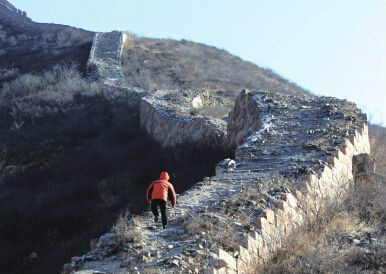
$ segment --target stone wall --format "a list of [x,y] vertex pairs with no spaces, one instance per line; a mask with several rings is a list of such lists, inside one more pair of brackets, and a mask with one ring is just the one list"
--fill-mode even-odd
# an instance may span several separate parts
[[151,96],[147,96],[142,99],[140,103],[140,119],[141,127],[158,142],[163,146],[169,147],[187,144],[202,145],[210,145],[214,147],[223,148],[226,143],[226,122],[220,119],[211,119],[198,115],[191,114],[196,108],[201,107],[202,103],[198,105],[197,101],[202,102],[197,92],[193,91],[155,91]]
[[128,37],[125,32],[113,31],[114,32],[102,33],[96,33],[94,37],[92,46],[87,64],[87,68],[88,76],[97,80],[106,85],[122,89],[135,95],[142,95],[146,93],[144,90],[128,85],[125,81],[121,66],[121,57],[125,42]]
[[[352,103],[329,97],[304,97],[288,96],[272,93],[243,91],[237,100],[229,120],[228,135],[240,138],[235,153],[235,161],[231,160],[224,161],[217,167],[217,175],[206,179],[181,195],[178,199],[177,214],[173,217],[170,230],[154,230],[151,216],[142,216],[138,230],[141,234],[141,244],[125,244],[125,251],[113,257],[97,258],[106,253],[105,249],[96,249],[78,260],[73,265],[80,268],[78,272],[106,270],[106,264],[111,273],[124,273],[129,269],[144,273],[156,268],[158,273],[177,273],[193,271],[212,273],[246,273],[254,264],[266,260],[292,230],[317,213],[325,202],[341,197],[352,184],[352,159],[355,154],[370,153],[366,118]],[[231,251],[222,243],[210,238],[206,234],[191,236],[185,224],[196,215],[205,220],[215,220],[228,229],[238,246]],[[258,202],[247,200],[248,189],[257,189],[264,198]],[[239,117],[251,117],[246,120]]]
[[[302,175],[292,171],[286,174],[292,181],[292,191],[288,193],[280,193],[279,198],[273,196],[273,207],[263,210],[262,216],[256,219],[256,225],[258,231],[246,236],[239,247],[236,256],[228,253],[221,249],[217,251],[218,259],[224,261],[226,266],[221,268],[211,268],[209,273],[247,273],[251,265],[268,259],[270,255],[293,229],[304,223],[305,219],[311,218],[324,204],[332,199],[342,198],[347,188],[352,186],[353,182],[352,160],[354,155],[370,153],[367,124],[363,116],[357,116],[358,120],[349,127],[338,129],[336,125],[337,120],[349,121],[354,117],[343,111],[338,111],[329,117],[315,116],[319,119],[330,118],[328,123],[334,123],[336,133],[342,133],[342,129],[345,136],[335,145],[319,146],[324,150],[317,159],[323,160],[321,165],[309,165],[309,170]],[[251,134],[250,129],[254,123],[257,129],[259,122],[248,119],[239,122],[239,127],[235,127],[241,132],[247,132],[243,137],[242,133],[239,138],[248,138],[245,144],[238,147],[237,155],[246,160],[248,168],[258,167],[260,164],[252,165],[251,158],[257,161],[258,155],[253,155],[256,145],[263,149],[267,144],[267,136],[280,135],[280,129],[274,124],[281,118],[287,120],[291,117],[289,108],[285,107],[287,117],[276,116],[270,111],[265,115],[271,115],[271,122],[274,117],[270,131],[267,127],[263,132],[256,131]],[[262,97],[254,93],[249,94],[244,91],[240,96],[236,104],[259,107]],[[310,126],[318,121],[308,121],[304,120],[298,121],[309,126],[293,127],[294,130],[305,129],[298,132],[296,140],[308,149],[307,142],[299,136],[313,130]],[[324,105],[337,107],[340,103],[337,99],[328,98],[328,103],[321,100],[316,100],[315,111],[319,103],[322,111]],[[238,106],[231,115],[237,124],[239,113],[246,117],[245,110],[236,111]],[[297,110],[311,108],[312,102],[303,105],[292,102],[300,106]],[[275,140],[277,146],[283,151],[283,143],[279,142],[282,136]],[[275,168],[277,173],[282,171],[276,162]],[[261,111],[252,109],[250,113],[260,113]],[[348,106],[344,105],[335,110],[342,110]],[[285,136],[286,143],[293,141]],[[329,124],[328,127],[320,127],[321,130],[328,130]],[[277,129],[279,132],[268,134],[267,132],[273,132]],[[327,138],[330,142],[339,140]],[[280,109],[281,105],[276,105],[276,110]],[[289,128],[282,130],[284,134]],[[296,98],[301,104],[302,99]],[[289,127],[296,124],[288,123]],[[257,139],[265,140],[260,143]],[[295,150],[301,152],[300,147]],[[276,156],[270,158],[275,161]],[[288,158],[287,165],[291,164]],[[245,154],[246,149],[249,155]]]
[[[264,92],[249,92],[244,90],[237,99],[234,107],[228,118],[227,133],[227,144],[235,148],[235,160],[223,160],[216,168],[217,175],[205,179],[178,197],[177,208],[167,231],[154,227],[151,215],[140,216],[136,228],[138,242],[125,244],[119,248],[114,235],[108,234],[101,238],[96,247],[84,256],[74,258],[64,272],[82,274],[99,272],[114,273],[170,273],[247,273],[256,264],[267,260],[275,249],[279,247],[291,231],[311,219],[326,202],[342,198],[345,192],[353,183],[353,173],[352,162],[353,156],[364,153],[369,154],[370,150],[366,117],[351,103],[331,97],[312,97],[290,96]],[[197,142],[217,139],[206,133],[215,132],[212,121],[200,128],[209,130],[202,132],[194,127],[196,122],[184,111],[185,104],[179,109],[169,105],[176,99],[168,92],[159,92],[153,95],[149,94],[140,100],[141,124],[153,136],[163,136],[158,139],[163,145],[178,144],[190,141],[196,130],[201,133],[194,137]],[[186,225],[199,219],[216,224],[217,233],[227,230],[230,234],[228,241],[237,243],[233,248],[204,232],[192,235]],[[260,198],[256,201],[249,198],[251,189],[257,191]],[[90,58],[96,59],[97,47]],[[116,49],[110,59],[115,60]],[[182,105],[179,98],[174,105]],[[224,127],[219,134],[225,136]]]
[[[226,123],[220,119],[212,119],[198,115],[190,116],[190,109],[197,109],[202,103],[199,94],[202,91],[170,91],[166,90],[149,92],[136,87],[131,86],[125,81],[121,66],[121,57],[124,46],[128,38],[127,34],[123,32],[114,31],[109,33],[96,33],[94,39],[87,65],[88,75],[104,84],[132,94],[132,101],[133,105],[139,107],[141,124],[142,129],[145,131],[163,146],[174,146],[184,144],[205,145],[222,146],[225,144],[226,128]],[[164,96],[171,100],[163,100]],[[176,96],[179,94],[186,94],[183,96]],[[179,115],[184,112],[184,115]]]

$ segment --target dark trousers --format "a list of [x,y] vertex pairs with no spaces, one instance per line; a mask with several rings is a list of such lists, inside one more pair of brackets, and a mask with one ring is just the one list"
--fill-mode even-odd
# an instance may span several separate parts
[[159,215],[158,208],[159,206],[161,211],[162,224],[164,228],[166,227],[167,223],[166,206],[166,201],[165,201],[161,199],[153,199],[151,203],[151,210],[155,217],[156,215],[157,219]]

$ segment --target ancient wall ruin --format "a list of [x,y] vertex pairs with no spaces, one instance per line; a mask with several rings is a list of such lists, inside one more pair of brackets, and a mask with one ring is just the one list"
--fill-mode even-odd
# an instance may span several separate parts
[[[291,231],[311,218],[326,202],[343,197],[345,192],[353,183],[352,159],[354,155],[370,152],[366,117],[351,103],[331,97],[312,97],[290,96],[257,91],[251,92],[244,90],[238,97],[228,119],[227,130],[221,129],[226,145],[235,148],[235,160],[225,160],[218,164],[215,176],[206,178],[178,197],[178,205],[170,228],[166,230],[154,229],[151,216],[141,216],[135,229],[141,241],[126,244],[118,250],[114,234],[107,234],[99,240],[97,247],[84,256],[74,258],[65,271],[80,274],[100,272],[111,273],[148,273],[154,272],[163,273],[248,273],[254,265],[268,259]],[[140,104],[150,112],[162,113],[162,119],[154,121],[143,121],[144,126],[152,135],[152,128],[166,126],[169,134],[179,134],[178,130],[168,130],[182,121],[188,123],[184,114],[167,107],[168,102],[152,101],[145,98]],[[192,234],[188,227],[189,223],[200,219],[216,225],[216,229],[227,230],[235,244],[230,249],[228,244],[204,233]],[[200,127],[202,139],[210,138],[213,122]],[[160,114],[143,115],[140,119],[152,119]],[[257,190],[259,199],[252,199],[250,193]],[[110,70],[106,68],[108,81],[112,82]],[[177,138],[179,142],[184,142],[185,138]],[[91,54],[96,55],[99,47]]]
[[[201,116],[191,116],[190,111],[198,108],[200,99],[199,100],[201,91],[197,90],[193,91],[186,91],[184,96],[173,96],[182,92],[176,91],[157,91],[149,92],[136,87],[131,86],[125,82],[121,67],[121,57],[123,48],[128,38],[127,34],[123,32],[114,31],[109,33],[96,33],[94,39],[87,65],[88,75],[104,84],[118,89],[123,92],[127,92],[133,95],[133,100],[140,109],[140,113],[141,127],[145,130],[156,140],[165,146],[173,146],[186,143],[201,144],[204,142],[219,146],[223,145],[225,141],[226,129],[226,123],[220,119],[211,119]],[[181,115],[183,111],[187,115]],[[170,99],[165,100],[166,97]]]
[[202,106],[201,100],[199,95],[199,91],[186,91],[182,92],[178,91],[158,91],[154,92],[150,95],[143,98],[140,103],[140,117],[141,127],[157,141],[163,146],[176,146],[186,144],[203,145],[217,147],[224,147],[226,144],[226,122],[221,119],[216,119],[190,114]]

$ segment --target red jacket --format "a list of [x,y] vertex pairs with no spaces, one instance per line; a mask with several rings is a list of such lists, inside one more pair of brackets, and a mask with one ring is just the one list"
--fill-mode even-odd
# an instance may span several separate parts
[[167,201],[169,194],[170,196],[173,207],[176,205],[176,194],[173,186],[169,181],[168,183],[169,177],[169,176],[166,172],[162,172],[159,180],[152,182],[151,184],[148,188],[146,192],[147,201],[150,203],[152,200],[157,199],[161,199]]

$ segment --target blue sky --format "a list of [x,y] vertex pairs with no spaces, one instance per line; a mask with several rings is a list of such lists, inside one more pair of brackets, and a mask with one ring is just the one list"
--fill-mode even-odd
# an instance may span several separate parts
[[112,0],[108,1],[96,0],[9,0],[18,8],[26,11],[34,21],[60,23],[95,31],[127,30],[143,36],[193,40],[225,49],[231,53],[262,66],[271,68],[282,76],[295,82],[316,94],[348,99],[366,111],[373,122],[386,124],[386,0],[380,0],[261,0],[196,0],[192,1],[174,0]]

